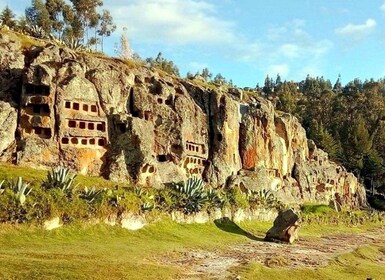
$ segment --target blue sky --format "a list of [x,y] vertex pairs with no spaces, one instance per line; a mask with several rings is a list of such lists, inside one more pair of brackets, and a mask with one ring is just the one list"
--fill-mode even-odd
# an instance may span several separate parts
[[[279,73],[283,79],[299,81],[305,78],[307,74],[314,76],[323,76],[334,82],[341,73],[343,84],[357,77],[363,80],[370,78],[384,78],[385,72],[385,0],[294,0],[290,1],[284,0],[261,1],[255,0],[104,0],[104,7],[111,11],[118,26],[117,32],[107,40],[105,48],[109,54],[114,55],[113,47],[119,40],[123,27],[126,27],[132,47],[142,57],[155,57],[160,50],[165,57],[174,61],[184,76],[188,71],[195,72],[207,66],[213,74],[220,73],[228,79],[232,79],[238,86],[254,86],[258,83],[262,84],[267,74],[274,77]],[[22,13],[24,7],[30,4],[30,0],[0,0],[0,8],[8,4],[12,9]]]

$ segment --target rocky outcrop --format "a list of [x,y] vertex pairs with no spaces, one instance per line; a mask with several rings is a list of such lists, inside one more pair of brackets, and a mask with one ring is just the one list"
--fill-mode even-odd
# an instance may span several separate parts
[[[18,164],[39,167],[51,167],[62,163],[83,174],[101,175],[112,180],[147,186],[160,187],[168,183],[181,181],[191,176],[200,176],[213,186],[239,187],[243,189],[270,190],[281,201],[295,204],[306,201],[328,203],[333,200],[342,205],[359,206],[365,204],[365,192],[355,177],[340,166],[328,160],[327,155],[306,138],[305,132],[296,118],[290,115],[276,112],[270,102],[262,98],[244,95],[241,90],[222,87],[207,87],[135,64],[129,65],[119,60],[102,57],[94,54],[75,53],[52,44],[41,47],[21,48],[20,44],[6,36],[0,36],[1,67],[0,76],[1,86],[0,105],[7,109],[0,113],[0,135],[8,135],[0,140],[0,153],[11,150],[11,156],[2,156],[2,160],[12,160]],[[17,108],[18,120],[14,117]]]
[[301,222],[298,215],[291,209],[290,209],[280,212],[276,219],[274,220],[273,227],[269,229],[265,236],[265,240],[275,242],[280,241],[289,243],[293,243],[296,240],[298,240],[298,233]]

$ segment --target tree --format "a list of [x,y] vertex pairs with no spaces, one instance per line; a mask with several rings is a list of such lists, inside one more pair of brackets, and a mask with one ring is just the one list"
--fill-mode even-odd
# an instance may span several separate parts
[[0,15],[0,20],[2,23],[2,24],[6,25],[10,28],[14,28],[16,26],[15,15],[9,7],[8,4],[2,11]]
[[271,95],[274,91],[274,83],[272,79],[272,78],[268,77],[270,76],[268,74],[265,79],[263,90],[263,91],[267,96]]
[[180,76],[178,67],[175,65],[173,61],[163,58],[163,56],[161,52],[159,52],[155,60],[152,58],[147,58],[146,61],[150,66],[155,67],[168,73],[173,75]]
[[[97,31],[98,35],[101,36],[101,42],[102,52],[104,49],[104,37],[108,37],[109,36],[116,30],[116,26],[113,22],[113,18],[108,10],[103,10],[102,15],[100,19],[100,25],[98,30]],[[129,46],[127,36],[125,32],[124,34],[125,38],[124,42],[121,42],[123,47],[125,44],[125,48],[129,48]]]
[[279,90],[282,85],[282,80],[278,72],[275,83],[275,90]]
[[214,77],[213,82],[218,84],[223,85],[227,84],[227,82],[225,78],[226,77],[221,76],[223,75],[219,73]]
[[206,82],[207,81],[212,77],[212,74],[206,66],[203,70],[202,68],[201,74],[200,74],[203,78]]
[[336,91],[341,91],[342,87],[341,82],[341,75],[339,74],[336,82],[333,87],[333,90]]
[[279,98],[277,105],[277,109],[286,112],[293,114],[295,113],[296,107],[296,98],[297,92],[296,85],[293,83],[284,82],[280,88],[278,90],[277,94]]
[[42,28],[45,32],[49,34],[51,31],[52,26],[52,22],[50,18],[50,15],[46,7],[44,2],[41,0],[32,0],[32,6],[27,8],[25,12],[26,19],[28,24],[34,26],[38,26]]
[[75,12],[76,16],[82,27],[82,29],[85,33],[85,34],[86,39],[83,34],[83,41],[85,38],[87,44],[88,43],[89,37],[89,32],[88,32],[90,28],[96,28],[99,20],[99,17],[97,12],[97,8],[103,5],[103,4],[102,0],[70,0],[73,5]]
[[119,58],[124,59],[132,59],[134,55],[134,53],[130,46],[130,45],[126,31],[127,29],[125,26],[123,29],[123,32],[120,38],[120,44],[119,46],[115,48],[115,52]]

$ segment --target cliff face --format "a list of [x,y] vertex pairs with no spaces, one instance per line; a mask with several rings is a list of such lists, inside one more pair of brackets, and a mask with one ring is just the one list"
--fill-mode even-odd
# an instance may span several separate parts
[[160,187],[163,183],[178,182],[192,176],[200,176],[213,185],[239,186],[243,189],[270,190],[281,200],[290,203],[309,201],[324,203],[335,201],[345,205],[358,206],[365,203],[365,191],[356,178],[342,167],[328,160],[327,154],[316,148],[313,142],[308,140],[304,131],[297,119],[290,115],[274,111],[272,104],[262,98],[246,96],[241,90],[222,88],[210,89],[193,81],[184,80],[140,66],[130,66],[118,60],[108,59],[87,54],[80,54],[49,44],[44,47],[32,47],[23,51],[19,42],[13,41],[6,35],[0,35],[0,159],[34,167],[49,167],[64,164],[84,174],[102,175],[108,178],[142,185]]

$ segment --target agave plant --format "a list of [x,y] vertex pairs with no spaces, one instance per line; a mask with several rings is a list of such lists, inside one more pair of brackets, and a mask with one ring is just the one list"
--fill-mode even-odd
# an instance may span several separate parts
[[218,191],[212,188],[209,188],[206,193],[207,197],[207,201],[211,204],[210,205],[217,207],[217,206],[222,207],[224,200],[220,195]]
[[5,189],[5,185],[3,188],[3,185],[5,181],[6,180],[2,180],[0,183],[0,194],[4,193]]
[[43,39],[47,37],[47,35],[43,28],[39,26],[35,25],[27,25],[26,28],[26,30],[29,34],[30,35],[37,38]]
[[33,189],[29,187],[29,183],[24,183],[21,177],[18,177],[18,180],[15,182],[11,183],[10,188],[14,193],[19,201],[19,202],[22,206],[24,204],[26,200],[26,196],[29,195],[32,190]]
[[68,41],[64,42],[66,46],[67,47],[71,49],[76,51],[85,50],[85,48],[82,44],[79,39],[74,39],[76,38],[71,37]]
[[277,200],[272,192],[268,190],[262,189],[261,190],[255,191],[249,191],[248,195],[251,202],[252,201],[261,202],[264,204],[271,204],[277,202]]
[[93,203],[94,201],[98,199],[98,198],[103,192],[103,190],[97,190],[95,187],[89,188],[87,186],[81,191],[80,195],[80,199],[81,198],[85,200],[89,203]]
[[45,184],[48,188],[57,188],[64,192],[69,192],[73,190],[73,182],[77,175],[75,174],[70,174],[70,170],[67,168],[62,166],[58,166],[58,167],[52,169],[47,175],[47,180]]
[[204,184],[202,179],[196,177],[192,177],[182,184],[176,185],[175,189],[180,196],[176,198],[179,199],[179,207],[182,208],[184,213],[189,214],[199,212],[207,201],[207,195],[204,189]]

